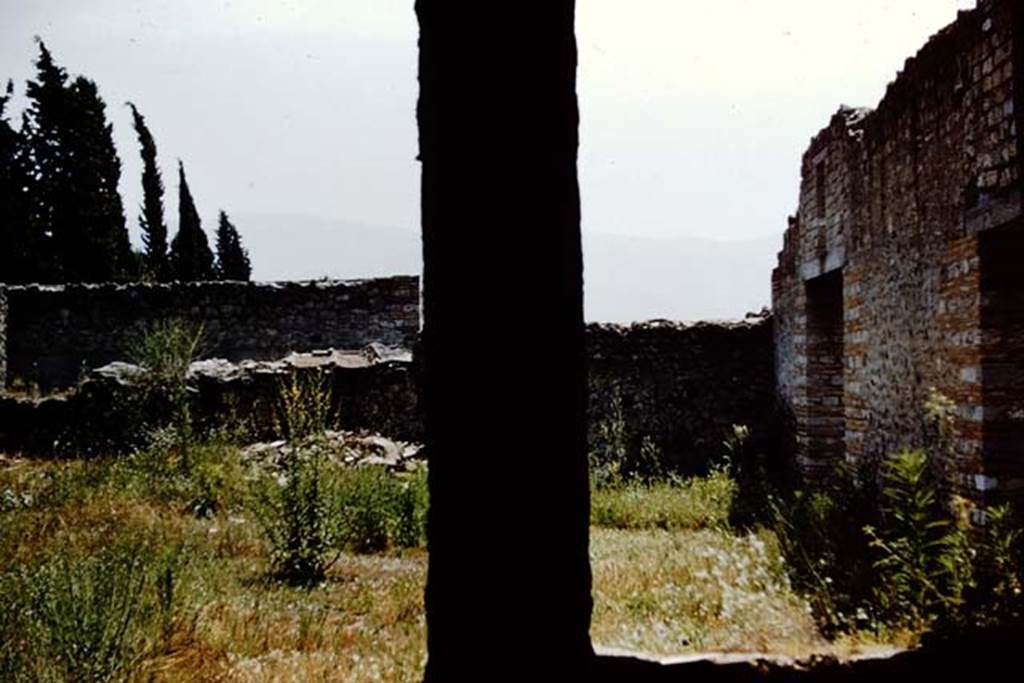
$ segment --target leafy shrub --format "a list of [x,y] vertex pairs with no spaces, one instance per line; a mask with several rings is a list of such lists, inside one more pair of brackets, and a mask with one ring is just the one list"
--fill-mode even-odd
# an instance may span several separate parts
[[863,530],[865,526],[878,523],[878,489],[870,470],[841,466],[825,481],[821,482],[817,491],[796,490],[784,495],[774,494],[769,497],[769,525],[779,540],[794,587],[806,596],[825,636],[872,627],[876,624],[872,605],[875,574],[872,554]]
[[428,503],[427,484],[425,470],[419,470],[404,478],[399,478],[378,467],[360,467],[341,471],[338,476],[337,489],[339,496],[339,539],[344,548],[357,552],[370,552],[383,550],[389,547],[414,547],[425,543],[426,514]]
[[963,616],[951,624],[941,625],[961,632],[965,629],[1013,628],[1024,631],[1024,530],[1020,526],[1011,506],[1003,505],[987,509],[985,527],[971,539],[972,579],[965,592],[965,608]]
[[327,571],[343,550],[371,552],[393,547],[416,546],[424,541],[427,503],[426,477],[422,471],[401,479],[380,468],[372,467],[349,468],[333,465],[328,460],[326,447],[320,440],[308,440],[290,452],[283,472],[277,477],[265,476],[257,488],[257,516],[271,546],[272,577],[292,585],[309,586],[323,582]]
[[794,586],[807,596],[826,635],[864,629],[894,631],[915,636],[931,632],[939,636],[964,633],[965,629],[1021,627],[1024,610],[1022,587],[1022,532],[1008,507],[986,510],[987,526],[969,530],[966,515],[954,516],[942,505],[937,478],[923,450],[901,452],[882,463],[879,486],[866,467],[859,473],[844,469],[818,492],[796,492],[793,496],[773,499],[774,529],[783,550]]
[[[187,373],[192,363],[200,358],[204,351],[204,327],[189,324],[179,319],[170,319],[155,323],[128,344],[128,357],[147,372],[141,377],[143,394],[141,398],[146,404],[146,415],[159,416],[168,415],[176,437],[182,460],[187,463],[189,446],[193,438],[193,426],[187,382]],[[155,427],[165,423],[161,420]]]
[[621,389],[617,384],[613,384],[607,396],[607,416],[595,422],[590,436],[588,458],[592,488],[616,487],[631,482],[645,483],[663,479],[667,476],[661,451],[652,438],[646,435],[637,442],[630,436],[624,413]]
[[937,499],[935,482],[929,477],[927,457],[923,451],[904,451],[888,459],[883,466],[883,518],[879,528],[867,526],[865,531],[879,556],[874,564],[880,580],[875,591],[875,601],[888,624],[918,630],[926,629],[945,614],[961,607],[964,589],[970,581],[971,569],[967,536],[953,524]]
[[128,357],[136,364],[146,369],[151,375],[159,380],[178,382],[184,378],[190,366],[204,351],[204,325],[192,325],[180,319],[169,319],[154,323],[140,335],[128,343]]
[[292,449],[285,463],[285,471],[276,478],[265,477],[257,493],[257,515],[272,548],[271,560],[273,577],[292,585],[315,585],[323,581],[326,571],[338,556],[338,497],[330,491],[331,482],[327,475],[325,446],[320,442],[310,441]]

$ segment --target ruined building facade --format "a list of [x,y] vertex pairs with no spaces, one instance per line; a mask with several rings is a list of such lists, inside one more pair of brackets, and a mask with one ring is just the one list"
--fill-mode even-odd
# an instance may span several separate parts
[[[798,212],[790,221],[773,279],[777,394],[790,422],[799,464],[811,479],[831,472],[839,461],[868,462],[904,448],[927,447],[953,492],[980,504],[1024,495],[1024,222],[1021,179],[1021,117],[1024,112],[1024,9],[1016,0],[980,0],[979,5],[932,38],[904,67],[875,110],[841,108],[804,153]],[[951,400],[956,436],[954,449],[943,448],[931,430],[925,408],[932,387]]]

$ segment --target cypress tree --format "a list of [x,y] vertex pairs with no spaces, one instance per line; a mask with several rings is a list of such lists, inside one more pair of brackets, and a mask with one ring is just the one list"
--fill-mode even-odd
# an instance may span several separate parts
[[170,260],[173,277],[181,281],[198,281],[214,279],[214,258],[188,186],[183,165],[179,159],[179,226],[170,248]]
[[27,181],[23,163],[23,138],[9,123],[5,115],[6,107],[13,93],[13,83],[8,81],[4,95],[0,97],[0,283],[26,283],[34,277],[32,237],[27,220],[24,190]]
[[239,234],[225,212],[220,210],[217,234],[217,274],[219,279],[228,280],[249,281],[251,277],[251,264],[247,250],[242,246]]
[[65,227],[68,213],[66,189],[69,185],[66,137],[70,124],[71,105],[67,87],[67,72],[57,65],[43,42],[38,40],[40,53],[36,63],[36,79],[27,82],[26,94],[29,100],[29,107],[23,118],[22,133],[25,147],[23,157],[27,172],[28,184],[26,215],[30,232],[35,243],[35,257],[31,266],[35,280],[42,282],[62,282],[65,278],[63,263],[56,246]]
[[121,172],[121,164],[113,143],[112,126],[106,120],[104,103],[94,82],[81,76],[74,80],[70,88],[76,121],[70,136],[72,150],[71,177],[74,202],[74,223],[69,226],[64,254],[65,266],[69,275],[76,281],[94,282],[133,278],[131,249],[122,201],[118,189]]
[[133,103],[128,102],[133,116],[133,124],[139,140],[141,157],[143,162],[142,183],[144,194],[142,211],[138,219],[145,248],[145,264],[150,276],[159,281],[168,281],[171,275],[168,262],[168,232],[164,217],[164,187],[157,161],[157,152],[155,142],[145,122],[144,118]]
[[67,72],[55,63],[44,43],[39,41],[40,55],[36,63],[37,79],[28,82],[27,93],[30,103],[23,128],[29,176],[29,222],[39,244],[40,280],[54,282],[119,280],[131,276],[132,256],[118,185],[121,166],[112,140],[112,126],[106,121],[105,106],[93,81],[80,76],[69,84]]

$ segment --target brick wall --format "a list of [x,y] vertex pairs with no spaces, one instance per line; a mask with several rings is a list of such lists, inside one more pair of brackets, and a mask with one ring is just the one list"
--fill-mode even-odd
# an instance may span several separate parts
[[[868,460],[930,441],[923,406],[932,386],[956,401],[958,438],[954,454],[934,453],[955,492],[981,501],[985,490],[1008,492],[1024,468],[1019,448],[1008,456],[1005,434],[1017,434],[1009,425],[1023,385],[1007,365],[1024,362],[1019,341],[1021,314],[1017,296],[996,293],[1021,287],[997,249],[982,249],[989,233],[1011,235],[1003,241],[1011,250],[1021,234],[1020,91],[1014,84],[1022,63],[1022,8],[1009,0],[981,0],[977,9],[964,13],[907,61],[876,110],[841,108],[804,154],[798,212],[791,220],[773,279],[778,395],[792,425],[792,442],[806,473],[827,471],[835,459]],[[841,279],[841,378],[821,370],[838,356],[822,342],[819,294],[835,276]],[[828,440],[837,430],[841,421],[841,447],[832,449]]]

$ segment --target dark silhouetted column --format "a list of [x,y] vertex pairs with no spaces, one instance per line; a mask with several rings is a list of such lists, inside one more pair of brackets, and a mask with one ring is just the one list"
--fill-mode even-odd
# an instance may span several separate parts
[[420,0],[415,4],[421,27],[419,120],[422,191],[425,402],[431,495],[427,602],[429,681],[550,679],[581,672],[592,656],[588,632],[591,606],[588,554],[588,500],[579,194],[576,169],[578,116],[575,89],[574,3],[570,0],[513,3]]

